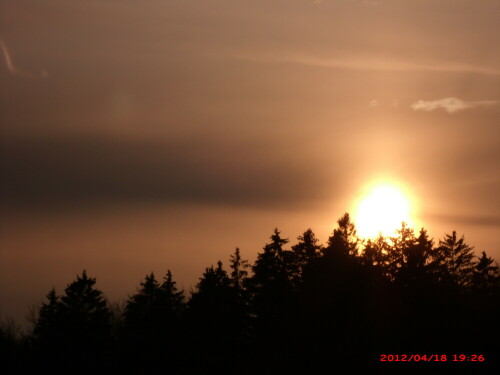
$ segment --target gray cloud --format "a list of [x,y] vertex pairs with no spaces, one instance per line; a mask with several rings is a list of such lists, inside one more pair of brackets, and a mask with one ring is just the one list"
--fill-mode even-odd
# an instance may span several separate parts
[[494,227],[500,226],[500,217],[493,215],[470,215],[466,216],[462,215],[455,215],[438,214],[434,215],[426,215],[431,219],[437,220],[443,222],[453,225],[462,225],[485,226]]
[[377,58],[369,59],[357,56],[348,56],[341,58],[334,57],[330,58],[326,57],[318,57],[314,55],[307,55],[290,52],[283,52],[279,54],[272,52],[261,53],[258,57],[254,55],[236,52],[230,54],[233,58],[259,62],[267,62],[272,63],[283,62],[315,67],[338,69],[363,70],[370,71],[415,72],[438,72],[461,73],[469,73],[499,76],[500,72],[498,69],[489,67],[462,63],[457,63],[439,62],[430,64],[428,63],[416,63],[412,61],[402,60],[396,57],[392,58]]
[[220,141],[216,143],[203,139],[156,141],[122,140],[88,137],[84,138],[11,139],[3,141],[1,190],[4,204],[18,206],[38,206],[47,207],[64,205],[113,204],[123,202],[174,202],[262,206],[271,207],[294,206],[314,200],[323,194],[322,187],[326,177],[315,168],[310,168],[314,161],[306,156],[292,155],[283,150],[276,150],[271,142],[240,142]]
[[420,100],[417,102],[413,103],[410,107],[416,111],[420,110],[425,111],[433,111],[439,109],[443,109],[451,114],[457,112],[472,108],[481,107],[488,107],[496,105],[500,102],[491,100],[487,101],[465,101],[457,98],[451,97],[446,98],[432,101],[428,101]]

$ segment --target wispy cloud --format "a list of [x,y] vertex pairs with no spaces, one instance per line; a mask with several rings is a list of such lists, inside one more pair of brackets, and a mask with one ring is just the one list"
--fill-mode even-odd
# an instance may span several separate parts
[[34,74],[30,72],[20,69],[14,65],[12,58],[8,49],[4,42],[0,38],[0,48],[4,57],[5,65],[9,73],[13,75],[18,75],[27,77],[31,77],[38,76],[43,78],[48,76],[47,72],[42,69],[38,74]]
[[500,71],[496,69],[492,69],[485,67],[473,66],[462,64],[421,64],[405,61],[391,60],[363,59],[359,58],[345,59],[323,59],[307,57],[293,56],[287,56],[283,59],[297,64],[334,68],[355,69],[364,70],[387,71],[435,71],[465,73],[475,73],[493,75],[500,75]]
[[384,106],[393,109],[398,109],[400,104],[399,99],[395,98],[394,97],[390,103],[384,102],[377,99],[374,99],[369,102],[368,107],[368,108],[373,109]]
[[431,220],[437,220],[441,222],[457,224],[471,225],[482,226],[489,226],[496,227],[500,225],[500,217],[493,215],[460,215],[438,214],[429,215],[425,217]]
[[[371,71],[420,71],[456,73],[471,73],[498,76],[500,76],[500,70],[498,69],[489,67],[457,63],[417,63],[403,60],[393,59],[375,59],[355,57],[319,58],[313,56],[286,52],[280,53],[269,53],[261,50],[258,54],[253,54],[237,52],[225,53],[235,59],[263,63],[287,63],[315,67],[338,69],[360,70]],[[220,55],[207,54],[207,56],[218,57]]]
[[10,54],[6,46],[3,42],[4,41],[0,40],[0,48],[2,51],[4,58],[5,64],[9,72],[10,73],[16,75],[19,71],[14,65],[11,58]]
[[383,3],[383,0],[362,0],[362,3],[368,5],[379,5]]
[[420,110],[425,111],[433,111],[439,109],[443,109],[451,114],[457,112],[472,108],[479,107],[487,107],[491,106],[496,105],[500,102],[492,100],[486,101],[465,101],[457,98],[451,97],[441,99],[432,101],[420,100],[412,104],[410,107],[416,111]]
[[[383,3],[385,1],[383,0],[349,0],[349,1],[357,3],[360,3],[368,5],[379,5]],[[313,0],[314,5],[315,4],[320,4],[326,2],[330,0]]]

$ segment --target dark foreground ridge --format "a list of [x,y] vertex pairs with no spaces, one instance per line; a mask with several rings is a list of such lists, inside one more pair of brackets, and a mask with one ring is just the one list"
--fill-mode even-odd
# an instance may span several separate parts
[[276,228],[252,267],[242,258],[238,248],[231,257],[228,271],[220,262],[207,268],[189,299],[177,287],[169,270],[160,281],[152,273],[146,276],[139,289],[122,307],[108,302],[85,271],[69,284],[61,296],[53,289],[33,318],[33,331],[20,337],[5,325],[0,330],[0,373],[106,374],[257,374],[324,373],[325,367],[331,373],[352,373],[359,370],[381,373],[445,373],[449,370],[479,374],[498,373],[500,325],[500,276],[498,266],[483,252],[479,256],[455,231],[435,244],[423,228],[418,234],[403,224],[396,237],[365,241],[358,238],[348,215],[344,214],[325,246],[321,245],[310,228],[298,237],[298,242],[286,250],[287,241]]

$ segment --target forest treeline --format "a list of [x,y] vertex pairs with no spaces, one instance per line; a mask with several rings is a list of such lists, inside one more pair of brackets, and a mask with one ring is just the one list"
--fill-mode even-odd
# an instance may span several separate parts
[[[380,362],[380,354],[477,354],[486,357],[483,363],[453,363],[460,367],[469,366],[479,373],[495,368],[499,352],[500,276],[498,265],[484,252],[478,254],[454,231],[435,243],[424,229],[417,233],[403,223],[395,237],[361,240],[349,215],[344,214],[325,245],[321,245],[311,229],[306,230],[293,245],[276,228],[252,265],[243,259],[237,247],[225,268],[221,261],[207,268],[189,295],[178,289],[170,270],[160,277],[150,273],[145,276],[135,294],[131,295],[121,309],[108,302],[96,285],[96,280],[83,271],[61,294],[52,289],[34,317],[32,331],[18,338],[5,326],[0,329],[1,366],[6,373],[36,372],[59,373],[201,374],[213,373],[254,374],[317,373],[326,366],[333,373],[346,369],[382,369],[393,364]],[[419,366],[425,370],[445,363],[408,364],[403,366]]]

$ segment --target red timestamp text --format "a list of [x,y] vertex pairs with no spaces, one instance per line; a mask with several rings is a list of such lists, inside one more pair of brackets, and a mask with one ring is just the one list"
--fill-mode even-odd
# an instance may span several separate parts
[[380,354],[379,362],[449,362],[484,362],[486,357],[482,354]]

